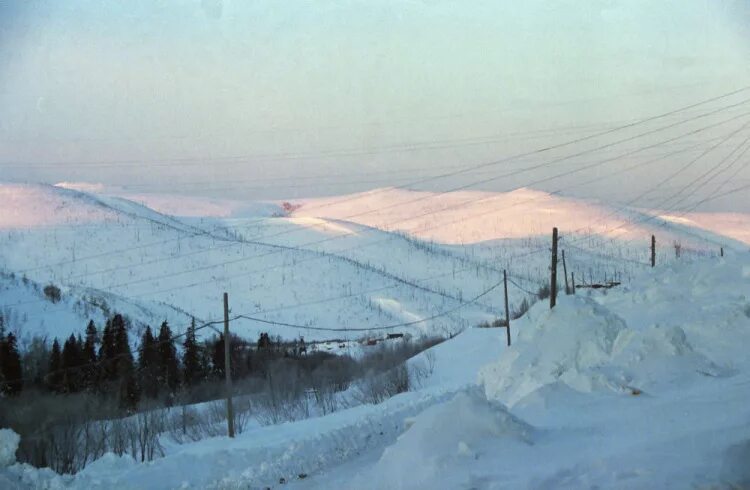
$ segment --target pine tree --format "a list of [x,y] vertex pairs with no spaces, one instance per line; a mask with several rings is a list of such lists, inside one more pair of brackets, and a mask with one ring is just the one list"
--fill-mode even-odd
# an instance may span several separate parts
[[4,385],[4,381],[6,378],[3,367],[5,363],[5,345],[6,339],[5,335],[4,322],[2,317],[0,314],[0,390],[1,392]]
[[61,351],[59,342],[56,337],[53,342],[49,360],[47,380],[47,386],[50,391],[57,393],[62,391],[63,380],[62,365]]
[[183,379],[186,386],[193,386],[202,380],[203,374],[201,371],[201,367],[199,347],[196,340],[195,331],[196,327],[194,317],[191,324],[188,328],[183,345],[184,350],[183,359]]
[[114,333],[111,319],[108,319],[103,330],[101,341],[101,345],[99,349],[99,357],[100,369],[97,383],[101,390],[106,390],[105,385],[116,380],[117,373],[115,359],[116,353]]
[[[225,363],[224,338],[223,334],[219,334],[218,340],[216,340],[213,346],[211,359],[213,368],[213,374],[217,377],[223,379],[225,375]],[[239,340],[236,336],[230,336],[230,361],[231,375],[233,379],[237,377],[241,363],[241,346]]]
[[97,355],[98,333],[94,322],[90,321],[86,329],[86,337],[82,348],[81,357],[85,366],[82,371],[82,388],[90,392],[96,391],[97,387]]
[[175,394],[179,385],[179,365],[174,341],[171,330],[166,321],[161,324],[158,338],[158,342],[160,369],[160,377],[161,385],[164,386],[171,395]]
[[3,382],[0,387],[5,395],[17,395],[21,392],[23,384],[21,379],[23,374],[22,371],[21,360],[17,345],[16,337],[13,333],[9,333],[0,340],[0,371]]
[[114,354],[112,360],[115,367],[114,371],[115,379],[118,383],[119,389],[119,402],[120,408],[130,413],[134,411],[140,399],[140,393],[136,378],[132,353],[130,347],[125,319],[120,314],[116,314],[112,319],[111,324],[111,334],[113,338],[113,350]]
[[158,377],[159,365],[159,355],[150,326],[147,326],[141,339],[141,343],[139,347],[138,370],[140,383],[143,395],[146,397],[154,399],[158,397],[159,389],[159,381]]
[[66,341],[63,347],[61,359],[62,375],[62,386],[61,388],[64,393],[74,393],[79,390],[81,373],[78,368],[82,365],[80,347],[75,336],[72,334]]
[[212,369],[214,376],[220,379],[223,379],[225,375],[225,363],[224,340],[223,334],[219,334],[218,339],[214,342],[212,352]]

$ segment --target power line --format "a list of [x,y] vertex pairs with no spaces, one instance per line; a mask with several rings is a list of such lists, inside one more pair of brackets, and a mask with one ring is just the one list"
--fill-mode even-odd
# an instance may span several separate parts
[[[220,240],[270,247],[280,250],[300,250],[304,247],[337,240],[355,234],[351,232],[310,242],[305,243],[292,247],[256,241],[260,238],[272,238],[302,231],[296,228],[269,235],[252,237],[248,239],[216,238]],[[183,271],[161,276],[158,278],[173,277],[201,270],[207,270],[222,265],[229,265],[278,253],[278,251],[272,251],[264,254],[236,259],[218,264],[196,268],[189,271]],[[465,206],[466,204],[480,202],[490,198],[487,197],[467,201],[435,211],[427,212],[420,215],[408,217],[394,221],[391,225],[409,221],[426,216]],[[671,138],[665,141],[670,142],[678,139],[698,133],[736,119],[750,115],[748,112],[721,122],[693,130],[676,137]],[[656,147],[665,142],[660,142],[627,152],[623,155],[609,159],[610,161],[640,152],[646,149]],[[155,278],[145,278],[110,286],[114,288],[124,287],[149,281]],[[559,177],[577,173],[580,169],[561,173],[553,177],[541,179],[531,185]],[[386,209],[426,199],[426,197],[421,197],[410,201],[400,202],[380,209]],[[344,219],[365,215],[378,210],[371,210],[366,212],[345,217]],[[467,187],[469,186],[460,186],[459,188],[436,194],[440,195]],[[601,161],[592,165],[602,165]],[[317,253],[325,253],[320,251],[313,251]],[[487,179],[486,182],[494,179]]]
[[[330,253],[317,250],[312,250],[301,248],[308,245],[318,244],[351,235],[353,232],[338,236],[327,238],[321,240],[310,242],[293,247],[256,242],[248,240],[233,240],[234,243],[220,248],[225,248],[237,245],[241,243],[264,246],[270,246],[278,249],[263,254],[242,258],[202,267],[198,268],[194,268],[189,271],[183,271],[157,277],[141,279],[111,286],[111,288],[122,287],[150,281],[156,279],[163,279],[166,277],[172,277],[201,270],[206,270],[221,266],[224,266],[270,255],[278,253],[278,250],[286,250],[305,251],[311,253],[320,254],[323,256],[329,256],[340,257]],[[666,140],[667,143],[681,138],[725,123],[744,116],[740,115],[721,122],[700,128],[670,139]],[[425,213],[419,217],[438,212],[443,212],[449,209],[461,207],[470,202],[480,202],[490,198],[480,198],[482,199],[472,200],[460,203],[458,205],[443,209],[430,213]],[[157,292],[159,293],[191,287],[193,287],[205,283],[197,283],[186,286],[181,286],[168,290],[164,290]],[[441,227],[465,219],[465,216],[460,219],[447,223],[442,223],[426,229],[428,230]],[[637,149],[625,154],[630,154],[640,152],[647,148],[659,146],[660,142],[648,147]],[[368,246],[387,241],[395,237],[387,237],[389,238],[365,245]],[[575,170],[568,172],[564,172],[553,177],[557,177],[574,173],[580,170]],[[486,212],[478,213],[476,216],[498,211],[493,209]],[[722,139],[722,142],[727,140],[736,133],[736,131]],[[396,222],[408,221],[416,217],[409,217],[405,219]],[[216,237],[205,232],[203,233],[216,239]],[[138,296],[143,296],[156,293],[146,293]],[[155,260],[150,263],[160,262],[162,260]],[[228,240],[224,238],[217,238],[221,240]],[[287,232],[283,232],[275,235],[284,234]],[[354,248],[362,248],[363,246],[353,247]],[[512,207],[521,203],[515,203]],[[83,274],[75,277],[81,277],[85,274]],[[270,268],[273,270],[276,266]],[[598,162],[594,165],[602,163]],[[549,180],[549,178],[541,180]],[[163,225],[165,223],[158,222]],[[192,254],[184,254],[186,255],[193,255]],[[707,153],[705,152],[701,157]],[[718,145],[714,145],[714,148]],[[195,253],[201,253],[199,251]],[[32,301],[26,302],[31,303]],[[532,199],[526,201],[534,200]]]
[[[663,118],[718,100],[749,90],[750,85],[741,89],[661,114],[643,119],[602,132],[536,150],[489,162],[409,183],[406,187],[465,173],[475,169],[491,166],[517,159],[540,154],[551,150],[565,147],[601,136]],[[718,113],[747,103],[750,99],[746,99],[741,102],[722,107],[654,130],[588,150],[563,157],[525,169],[500,176],[493,179],[484,180],[441,192],[439,195],[468,188],[480,184],[519,174],[545,166],[606,148],[682,124]],[[377,209],[344,217],[345,220],[389,209],[393,207],[416,202],[427,198],[424,197],[401,203],[397,203]],[[348,197],[308,208],[308,210],[323,208],[357,199],[359,196]],[[251,240],[274,237],[298,231],[298,230],[287,231],[268,236],[251,237]],[[248,226],[262,222],[265,220],[256,220],[244,225]],[[382,189],[369,194],[374,195],[388,190]],[[207,233],[202,230],[197,233]],[[685,136],[695,134],[696,133],[689,133]],[[666,141],[671,142],[679,138]]]
[[[642,197],[659,188],[664,184],[683,172],[709,153],[717,148],[722,144],[729,140],[733,135],[738,133],[747,126],[747,123],[724,138],[720,141],[703,152],[699,156],[692,160],[686,165],[682,166],[667,177],[629,201],[599,220],[600,221],[621,211],[630,206]],[[657,218],[657,215],[649,215],[639,219],[626,221],[620,225],[609,230],[610,232],[620,229],[629,224],[633,225],[642,224]],[[729,154],[720,164],[733,154],[736,149],[744,143],[742,143]],[[617,237],[613,237],[608,241],[613,242]],[[672,197],[662,201],[662,205],[670,199]],[[577,240],[568,243],[574,243],[584,238]],[[573,232],[582,230],[580,229]]]
[[[146,161],[142,159],[128,159],[105,162],[97,161],[82,162],[66,161],[31,163],[33,162],[0,162],[0,166],[11,167],[23,166],[25,168],[56,166],[62,164],[75,164],[80,166],[99,167],[134,166],[140,167],[144,165],[157,166],[167,166],[172,163],[180,163],[184,166],[188,165],[201,166],[211,162],[243,163],[251,159],[266,159],[270,161],[288,158],[299,158],[301,155],[289,154],[261,155],[249,155],[248,154],[218,157],[192,157],[176,158]],[[750,89],[749,85],[736,90],[703,100],[656,116],[619,126],[621,128],[631,127],[635,125],[663,118],[713,102],[734,96]],[[340,153],[346,156],[372,152],[372,149],[349,148],[309,154],[308,158]],[[400,148],[408,150],[415,145],[434,144],[436,141],[404,145],[387,145],[382,147],[380,151],[386,151],[391,148]]]

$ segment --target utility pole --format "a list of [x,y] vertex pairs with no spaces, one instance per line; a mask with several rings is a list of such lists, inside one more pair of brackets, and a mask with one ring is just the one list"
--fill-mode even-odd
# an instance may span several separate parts
[[651,240],[651,268],[655,267],[656,257],[656,240],[654,235],[652,235]]
[[557,227],[553,227],[552,244],[551,272],[550,283],[550,309],[554,308],[556,304],[557,286],[557,262],[558,240],[558,231]]
[[571,294],[575,295],[575,278],[573,270],[571,273]]
[[232,385],[231,372],[230,349],[229,316],[228,295],[225,291],[223,296],[224,304],[224,343],[225,365],[226,395],[227,420],[228,432],[228,436],[233,439],[235,435],[234,424],[234,417],[232,399]]
[[561,252],[564,271],[565,283],[565,294],[568,295],[570,294],[569,284],[568,279],[564,248]]
[[511,344],[510,321],[508,298],[507,277],[507,273],[504,269],[504,300],[506,321],[506,325],[507,345],[510,346]]
[[720,247],[720,256],[722,257],[724,256],[724,252],[723,247]]

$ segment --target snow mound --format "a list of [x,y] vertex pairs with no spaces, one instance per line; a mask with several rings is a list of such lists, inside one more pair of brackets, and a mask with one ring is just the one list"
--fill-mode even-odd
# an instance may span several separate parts
[[549,310],[540,302],[529,312],[530,326],[521,328],[513,346],[509,348],[499,361],[480,370],[480,382],[484,384],[487,396],[511,405],[543,386],[560,381],[578,391],[589,392],[609,383],[603,373],[596,370],[609,362],[618,337],[628,329],[623,320],[591,300],[583,297],[563,298],[553,310]]
[[116,221],[118,217],[117,213],[112,210],[108,209],[86,195],[72,190],[39,184],[22,184],[0,183],[0,201],[3,211],[0,215],[0,230],[21,230],[40,227],[69,226]]
[[655,383],[697,373],[715,377],[724,376],[727,372],[693,349],[684,330],[680,326],[655,324],[636,328],[632,327],[609,309],[589,298],[575,296],[562,298],[552,311],[544,304],[537,304],[530,312],[526,323],[521,323],[517,340],[501,359],[480,371],[480,381],[485,387],[487,396],[512,406],[543,387],[561,383],[578,392],[613,391],[618,393],[637,394]]
[[509,413],[505,407],[498,403],[487,399],[478,387],[459,393],[449,401],[431,407],[407,422],[407,429],[392,446],[387,447],[373,470],[373,475],[368,477],[368,485],[378,488],[464,488],[465,481],[448,481],[458,475],[448,473],[446,469],[485,459],[493,460],[498,456],[489,451],[490,444],[495,447],[500,439],[511,445],[528,445],[532,443],[534,430],[531,426]]
[[0,429],[0,468],[8,467],[16,462],[16,453],[20,440],[20,436],[10,429]]
[[110,452],[105,454],[100,458],[89,464],[80,472],[80,476],[86,478],[96,481],[100,481],[107,478],[109,474],[115,471],[126,471],[131,468],[137,466],[137,461],[128,455],[123,455],[119,456]]

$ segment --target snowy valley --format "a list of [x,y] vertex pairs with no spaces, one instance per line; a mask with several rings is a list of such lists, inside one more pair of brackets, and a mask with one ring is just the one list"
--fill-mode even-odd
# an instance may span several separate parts
[[[170,321],[179,335],[194,317],[200,322],[220,319],[220,291],[210,291],[210,283],[226,284],[233,312],[247,313],[268,323],[232,321],[233,332],[253,342],[264,331],[292,342],[302,335],[314,348],[361,358],[371,349],[359,342],[397,332],[415,339],[429,335],[448,339],[406,361],[409,390],[375,402],[355,396],[357,383],[338,394],[329,409],[270,422],[248,404],[243,429],[234,440],[208,433],[195,442],[159,435],[162,454],[147,463],[136,462],[130,454],[106,454],[71,477],[8,462],[0,474],[4,488],[575,488],[713,487],[748,483],[745,461],[750,455],[747,398],[750,393],[750,372],[743,352],[750,338],[750,260],[742,235],[727,236],[640,210],[617,208],[526,190],[505,194],[423,194],[385,189],[323,201],[301,201],[296,209],[272,203],[241,205],[191,200],[189,216],[172,216],[108,192],[94,193],[48,186],[5,184],[0,191],[18,212],[2,218],[2,309],[5,327],[25,343],[37,336],[65,338],[91,320],[100,325],[115,311],[130,317],[134,347],[145,326]],[[576,295],[560,294],[555,310],[536,297],[548,274],[549,239],[545,230],[559,221],[552,209],[563,209],[561,246],[568,254],[566,267],[583,283],[617,279],[622,284],[611,289],[578,289]],[[512,346],[505,347],[505,328],[476,328],[504,317],[500,284],[503,269],[509,271],[511,309],[515,312],[524,300],[534,306],[511,321]],[[648,267],[648,235],[659,235],[657,268]],[[471,207],[465,216],[484,215],[476,220],[454,220],[445,209]],[[417,228],[387,229],[382,224],[412,219],[422,219]],[[384,208],[395,210],[382,222],[365,218]],[[179,208],[179,197],[163,196],[158,201]],[[50,298],[44,286],[59,285],[60,298]],[[522,218],[507,218],[515,206],[523,206]],[[216,409],[204,404],[193,408],[199,413]],[[8,435],[1,443],[11,448],[15,441]]]

